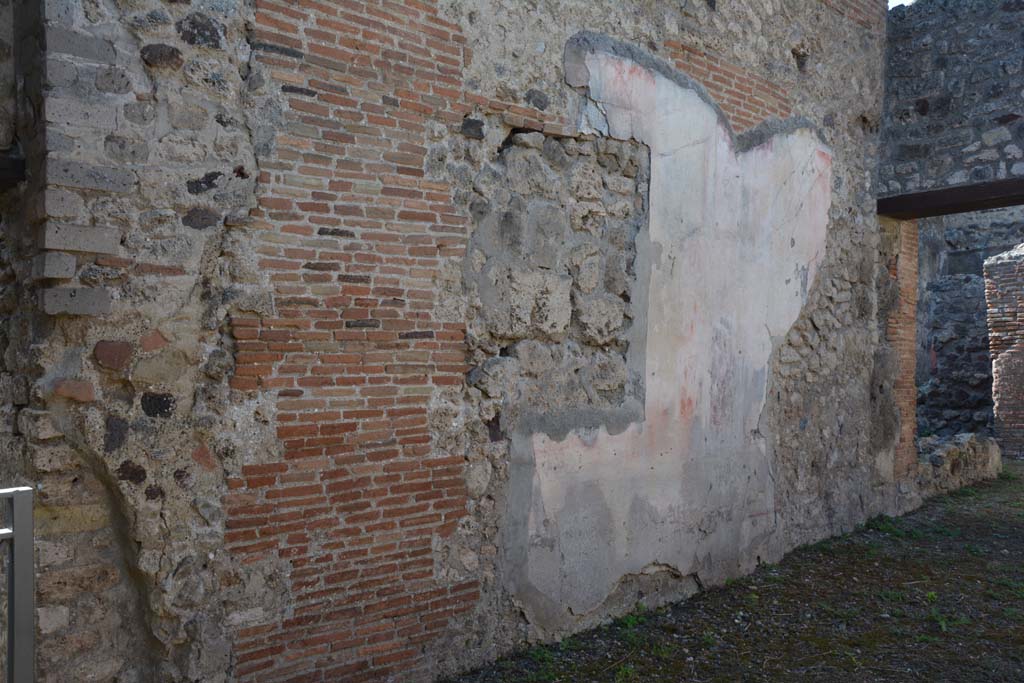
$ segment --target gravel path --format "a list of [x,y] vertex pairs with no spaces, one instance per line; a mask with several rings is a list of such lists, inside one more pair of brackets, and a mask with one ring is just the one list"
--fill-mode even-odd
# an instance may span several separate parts
[[834,681],[1024,682],[1024,463],[1009,463],[998,481],[972,487],[931,502],[913,514],[900,519],[876,518],[858,532],[792,552],[779,566],[763,567],[751,576],[658,611],[638,611],[611,624],[547,647],[536,647],[454,680],[460,683],[637,682]]

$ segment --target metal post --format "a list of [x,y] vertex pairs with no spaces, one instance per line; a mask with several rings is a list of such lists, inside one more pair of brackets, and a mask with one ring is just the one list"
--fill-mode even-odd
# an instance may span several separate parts
[[33,503],[31,486],[0,490],[0,497],[7,500],[7,517],[11,528],[0,529],[0,540],[7,539],[9,548],[8,583],[7,683],[34,683],[34,642],[35,638],[34,597]]

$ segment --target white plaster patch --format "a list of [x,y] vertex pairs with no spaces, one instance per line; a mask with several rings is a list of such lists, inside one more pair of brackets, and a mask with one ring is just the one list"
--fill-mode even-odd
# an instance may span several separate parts
[[644,420],[617,434],[572,432],[560,442],[540,433],[515,441],[511,473],[505,579],[536,627],[549,632],[563,630],[583,616],[598,610],[624,576],[643,573],[648,566],[673,566],[682,576],[697,574],[706,585],[751,570],[758,561],[778,558],[774,493],[764,439],[758,432],[774,338],[782,338],[796,321],[824,254],[831,193],[831,155],[812,131],[802,130],[775,137],[758,147],[736,154],[731,134],[714,109],[694,91],[629,59],[592,51],[585,57],[592,101],[584,126],[603,129],[615,138],[640,140],[651,148],[649,251],[650,277],[646,319]]

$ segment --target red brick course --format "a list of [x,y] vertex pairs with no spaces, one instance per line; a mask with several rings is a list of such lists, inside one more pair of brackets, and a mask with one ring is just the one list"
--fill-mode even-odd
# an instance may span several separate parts
[[670,59],[678,69],[703,85],[725,113],[736,131],[741,132],[755,126],[764,120],[773,117],[783,119],[791,115],[792,107],[789,97],[780,87],[712,53],[692,48],[675,41],[665,41],[665,47]]
[[996,437],[1005,457],[1024,457],[1024,250],[1020,250],[1015,258],[1001,257],[985,264],[985,278],[990,350],[993,367],[993,391]]
[[894,386],[895,399],[900,417],[900,430],[895,455],[895,474],[898,479],[910,472],[918,456],[915,441],[917,429],[916,411],[917,399],[917,390],[915,374],[916,354],[916,314],[918,295],[918,226],[916,221],[894,222],[894,228],[898,231],[898,246],[895,257],[888,263],[889,274],[897,284],[897,301],[889,315],[886,333],[888,341],[896,353],[898,372]]
[[[426,676],[425,646],[440,635],[453,617],[472,609],[480,594],[476,581],[449,585],[434,579],[432,541],[450,534],[467,510],[462,456],[435,452],[428,424],[428,403],[435,388],[461,385],[467,369],[463,322],[435,315],[436,283],[444,260],[463,257],[469,220],[453,203],[451,187],[425,176],[429,122],[439,121],[455,129],[474,110],[500,114],[508,126],[566,133],[567,123],[527,107],[491,100],[465,91],[460,73],[470,56],[458,27],[440,18],[433,0],[336,0],[332,2],[259,0],[252,39],[260,61],[273,74],[273,86],[288,94],[288,112],[271,154],[260,159],[259,207],[251,215],[261,266],[272,286],[274,316],[235,317],[231,322],[236,344],[235,390],[274,395],[281,457],[246,466],[228,481],[226,543],[244,563],[277,556],[290,566],[286,616],[235,632],[236,675],[240,681],[302,681],[417,680]],[[790,108],[776,88],[708,62],[711,84],[728,75],[728,89],[713,91],[744,125],[754,125],[763,111],[785,116]]]
[[[277,398],[276,430],[283,449],[279,461],[245,467],[229,485],[227,540],[234,554],[255,560],[272,553],[290,564],[288,617],[237,632],[235,648],[238,680],[383,680],[400,669],[404,681],[424,674],[423,646],[444,630],[450,618],[471,608],[478,596],[477,583],[441,584],[433,578],[432,539],[450,534],[466,508],[462,458],[433,452],[426,405],[435,387],[461,384],[466,370],[463,323],[434,316],[435,283],[443,259],[459,258],[465,249],[467,220],[452,203],[450,187],[424,177],[428,120],[457,125],[472,106],[462,91],[461,72],[467,56],[459,29],[438,17],[433,2],[342,2],[259,2],[253,42],[288,101],[287,124],[277,137],[274,154],[261,160],[259,209],[253,213],[262,262],[273,286],[275,317],[233,319],[237,343],[235,389],[273,393]],[[514,124],[542,129],[546,123],[532,109],[503,107]]]

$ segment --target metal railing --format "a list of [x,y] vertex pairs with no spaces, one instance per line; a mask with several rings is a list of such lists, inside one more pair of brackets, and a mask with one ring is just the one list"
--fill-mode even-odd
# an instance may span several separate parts
[[34,611],[34,592],[33,504],[31,487],[0,489],[0,499],[5,499],[8,528],[0,528],[0,541],[6,541],[8,546],[7,599],[8,603],[7,624],[7,648],[6,683],[34,683],[34,646],[35,634]]

